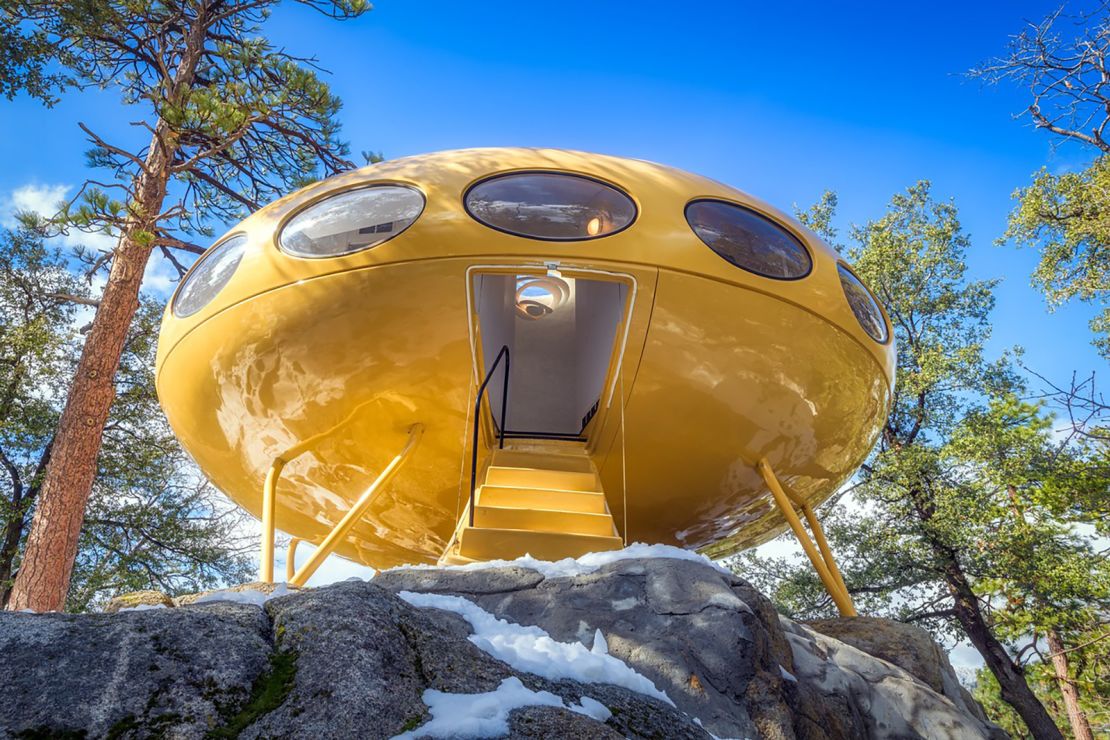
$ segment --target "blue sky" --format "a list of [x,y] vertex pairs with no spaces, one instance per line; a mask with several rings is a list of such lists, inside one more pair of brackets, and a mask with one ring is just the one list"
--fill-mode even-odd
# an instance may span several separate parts
[[[992,353],[1020,343],[1031,366],[1056,380],[1104,368],[1089,344],[1090,307],[1071,304],[1050,315],[1040,294],[1028,286],[1036,253],[995,246],[1012,205],[1011,194],[1042,166],[1057,172],[1082,166],[1089,154],[1073,145],[1053,150],[1053,138],[1012,117],[1028,103],[1021,89],[985,88],[961,74],[970,67],[1003,51],[1009,35],[1055,9],[1057,2],[964,2],[844,4],[803,1],[788,3],[710,2],[680,4],[655,2],[468,3],[379,0],[373,12],[354,22],[337,23],[293,4],[279,7],[267,28],[272,38],[292,52],[317,56],[345,104],[342,121],[353,151],[376,150],[390,158],[441,149],[497,145],[566,147],[655,160],[720,179],[789,210],[794,204],[809,205],[827,188],[840,194],[842,228],[880,216],[891,195],[923,178],[932,180],[937,197],[954,197],[974,244],[968,260],[974,278],[1000,277]],[[13,205],[71,189],[86,176],[79,120],[109,137],[134,140],[139,111],[121,108],[113,93],[72,95],[51,111],[25,99],[0,103],[0,218]],[[159,273],[152,287],[167,289],[166,273]]]
[[[514,2],[452,3],[381,0],[373,12],[354,22],[336,23],[294,4],[278,7],[267,31],[291,52],[316,55],[345,104],[342,121],[353,151],[374,150],[392,157],[450,148],[493,145],[566,147],[655,160],[717,178],[787,209],[811,203],[828,187],[840,194],[842,228],[880,216],[891,194],[923,178],[931,179],[938,197],[954,197],[974,245],[968,259],[974,277],[1000,277],[993,352],[1020,343],[1031,366],[1055,379],[1101,368],[1085,326],[1093,310],[1076,304],[1050,314],[1029,281],[1036,254],[994,245],[1012,205],[1011,193],[1042,165],[1056,171],[1082,166],[1088,154],[1074,145],[1053,149],[1052,138],[1013,118],[1027,101],[1019,88],[984,88],[961,73],[1004,48],[1009,35],[1054,9],[1054,2],[864,4],[849,9],[826,3],[628,3],[566,2],[555,5]],[[21,187],[74,186],[85,176],[83,153],[87,147],[75,121],[124,140],[135,138],[139,111],[120,108],[111,92],[71,96],[49,112],[26,99],[0,105],[0,210]],[[165,272],[153,287],[165,287]]]

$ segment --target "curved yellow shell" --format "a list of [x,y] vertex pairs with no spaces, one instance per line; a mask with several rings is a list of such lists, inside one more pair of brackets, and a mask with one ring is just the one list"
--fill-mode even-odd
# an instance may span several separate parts
[[[424,424],[423,440],[336,552],[375,567],[438,560],[448,546],[469,498],[469,465],[475,389],[497,347],[483,347],[475,278],[502,275],[518,281],[549,276],[618,285],[622,302],[596,412],[584,432],[586,451],[600,477],[617,532],[628,541],[669,543],[722,555],[766,541],[785,525],[754,465],[764,456],[793,495],[817,505],[852,475],[872,447],[888,408],[895,361],[893,343],[879,344],[862,330],[841,290],[835,252],[787,215],[738,190],[703,177],[649,162],[568,151],[535,149],[473,149],[409,157],[367,167],[315,183],[256,212],[228,233],[246,234],[248,245],[235,274],[210,303],[186,319],[165,313],[158,350],[157,389],[170,424],[207,476],[239,505],[259,515],[264,478],[275,458],[310,438],[312,449],[287,463],[277,491],[277,528],[318,543],[404,445],[409,427]],[[462,197],[471,185],[491,175],[516,170],[576,172],[612,184],[633,198],[639,213],[629,229],[592,240],[557,242],[519,237],[483,226],[466,212]],[[425,210],[411,227],[374,248],[334,258],[306,259],[287,255],[276,247],[281,226],[304,206],[338,192],[375,183],[403,183],[425,194]],[[695,235],[683,217],[686,204],[698,198],[724,199],[747,206],[779,222],[805,243],[813,259],[812,272],[800,280],[773,280],[742,270],[718,256]],[[495,438],[486,412],[478,459],[485,460]],[[527,370],[526,352],[518,347],[512,361]]]

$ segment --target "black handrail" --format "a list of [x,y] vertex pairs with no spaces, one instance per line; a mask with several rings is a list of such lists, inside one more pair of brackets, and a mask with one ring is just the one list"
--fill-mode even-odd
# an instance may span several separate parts
[[470,494],[469,526],[474,527],[475,507],[475,495],[477,464],[479,428],[482,397],[503,356],[505,360],[502,401],[499,430],[499,448],[504,449],[505,423],[510,364],[510,352],[507,345],[503,345],[497,355],[479,389],[475,403],[474,427],[473,436]]

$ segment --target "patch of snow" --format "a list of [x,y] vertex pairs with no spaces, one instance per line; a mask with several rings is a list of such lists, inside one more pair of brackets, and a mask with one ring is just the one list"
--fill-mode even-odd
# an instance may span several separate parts
[[268,600],[293,593],[285,583],[279,583],[271,593],[255,590],[244,590],[240,591],[222,590],[214,591],[206,594],[197,599],[194,603],[206,603],[222,601],[255,605],[261,607]]
[[707,601],[707,605],[714,606],[734,611],[740,611],[749,613],[753,613],[749,606],[729,591],[730,592],[714,592]]
[[557,561],[542,561],[526,555],[514,560],[496,560],[449,566],[422,564],[400,566],[395,569],[423,569],[478,570],[512,566],[523,567],[537,571],[548,578],[581,576],[592,573],[606,565],[624,560],[648,558],[659,558],[691,561],[706,565],[725,575],[733,576],[732,572],[701,554],[669,545],[636,543],[619,550],[589,553],[578,558],[568,558]]
[[[436,608],[457,613],[469,622],[473,630],[469,640],[485,652],[507,663],[515,669],[553,680],[570,679],[585,683],[607,683],[623,687],[656,698],[674,707],[673,701],[649,680],[615,657],[588,649],[580,642],[563,643],[555,640],[544,630],[536,626],[525,626],[500,619],[465,598],[451,595],[417,593],[402,591],[397,595],[408,603],[421,608]],[[594,648],[599,647],[595,632]]]
[[597,655],[608,655],[609,653],[607,642],[600,628],[595,631],[593,642],[591,649],[591,653]]
[[611,608],[615,611],[623,611],[633,609],[641,603],[639,599],[633,595],[629,597],[611,602]]
[[569,708],[574,711],[590,716],[600,722],[605,722],[612,717],[612,712],[602,703],[588,696],[582,696],[578,705],[571,705]]
[[570,710],[603,722],[611,718],[611,712],[602,704],[587,696],[581,697],[580,704],[566,704],[561,697],[546,691],[534,691],[528,688],[515,676],[503,680],[495,691],[476,694],[454,694],[428,689],[423,693],[422,698],[432,718],[420,727],[396,736],[392,740],[407,740],[411,738],[480,738],[505,736],[509,731],[508,717],[513,710],[528,706],[551,706]]
[[692,717],[693,721],[700,727],[702,727],[702,729],[706,729],[707,735],[708,733],[713,740],[751,740],[751,738],[721,738],[708,731],[704,726],[700,718],[696,717]]
[[158,609],[166,609],[166,604],[139,604],[131,607],[123,607],[117,610],[118,612],[133,611],[140,611]]
[[779,665],[780,674],[783,679],[790,682],[797,683],[798,681],[796,677],[785,669],[782,665]]

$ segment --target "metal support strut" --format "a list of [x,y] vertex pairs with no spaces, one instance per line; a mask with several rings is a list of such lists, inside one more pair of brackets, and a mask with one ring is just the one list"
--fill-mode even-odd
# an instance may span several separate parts
[[[378,493],[390,480],[412,451],[422,436],[424,429],[422,424],[416,423],[410,429],[407,443],[352,506],[318,546],[304,565],[294,573],[292,562],[298,540],[294,539],[290,544],[290,550],[286,567],[288,584],[301,586],[352,529]],[[285,464],[309,449],[310,444],[318,439],[319,435],[302,443],[275,459],[267,475],[264,487],[263,496],[260,580],[264,582],[273,582],[276,494],[277,484]]]
[[795,535],[843,617],[858,616],[854,605],[834,560],[821,526],[808,504],[804,502],[796,502],[806,519],[817,543],[816,547],[802,525],[795,509],[795,503],[783,488],[766,458],[762,458],[757,462],[757,467],[764,481],[770,490],[780,510],[792,529]]

